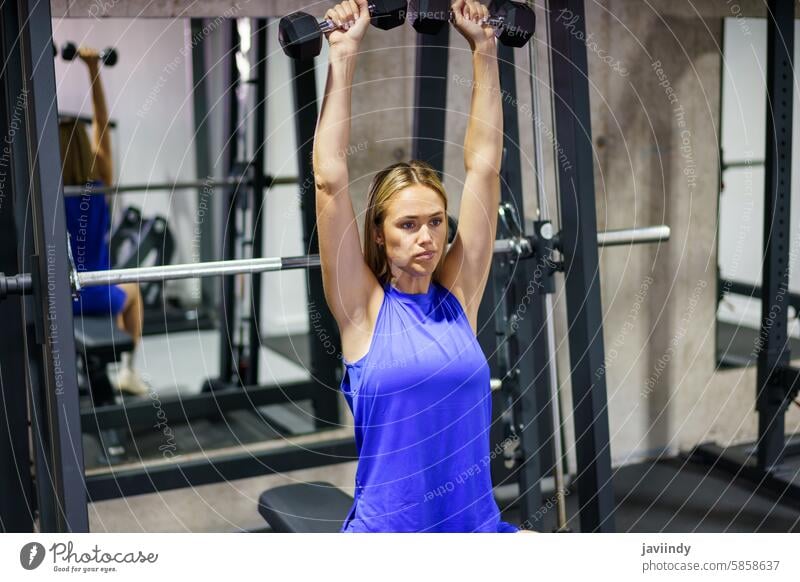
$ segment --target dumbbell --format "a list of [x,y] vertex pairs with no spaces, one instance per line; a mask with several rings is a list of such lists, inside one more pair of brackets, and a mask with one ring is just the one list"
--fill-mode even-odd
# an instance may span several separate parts
[[[489,6],[490,17],[484,22],[495,28],[499,41],[505,45],[517,48],[526,45],[535,32],[535,15],[532,9],[524,3],[510,0],[492,0]],[[411,0],[409,7],[409,18],[417,31],[424,34],[437,34],[444,26],[454,21],[454,16],[450,8],[450,0]]]
[[[336,25],[330,20],[319,22],[312,15],[302,12],[295,12],[281,19],[279,25],[279,41],[286,55],[295,59],[308,59],[318,56],[321,52],[323,34],[336,29]],[[407,8],[407,0],[370,0],[369,9],[372,25],[383,30],[388,30],[402,25],[405,20]]]
[[[99,57],[105,66],[112,67],[116,64],[118,55],[115,49],[111,47],[107,47],[99,53]],[[62,46],[61,55],[64,60],[71,61],[75,59],[78,54],[78,50],[75,44],[67,40]]]

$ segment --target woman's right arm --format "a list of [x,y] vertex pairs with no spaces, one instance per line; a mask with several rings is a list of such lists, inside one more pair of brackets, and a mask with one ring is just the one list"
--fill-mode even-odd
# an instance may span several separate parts
[[89,73],[92,97],[93,115],[93,142],[92,147],[95,157],[94,163],[99,177],[106,185],[110,185],[114,182],[113,175],[113,162],[111,144],[111,134],[109,124],[109,116],[102,84],[100,77],[100,60],[98,51],[82,46],[79,50],[79,57],[86,63]]
[[316,214],[325,298],[343,333],[351,325],[364,323],[368,302],[378,283],[365,261],[361,248],[356,219],[349,193],[349,178],[347,160],[347,151],[350,137],[351,91],[359,45],[369,23],[368,0],[347,0],[328,11],[324,17],[347,29],[333,31],[328,34],[329,48],[329,64],[325,92],[314,139],[313,162],[316,196]]

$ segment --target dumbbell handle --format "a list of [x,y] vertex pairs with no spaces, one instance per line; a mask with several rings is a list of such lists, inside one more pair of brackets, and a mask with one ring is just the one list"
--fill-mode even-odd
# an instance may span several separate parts
[[[332,20],[326,20],[319,23],[321,33],[326,33],[335,30],[339,28]],[[368,7],[371,17],[374,16],[375,10],[375,4],[369,4]]]
[[[489,25],[495,28],[503,27],[505,23],[502,17],[491,16],[481,20],[480,23],[482,25]],[[451,24],[455,22],[455,15],[452,10],[448,10],[448,22]],[[435,16],[444,14],[442,10],[430,13],[423,13],[428,14]],[[416,13],[410,13],[409,16],[414,16],[419,15]]]
[[[479,24],[483,25],[487,25],[491,26],[496,29],[504,26],[505,22],[502,17],[490,16],[490,17],[480,20]],[[451,24],[455,22],[455,15],[453,11],[449,11],[448,20]]]

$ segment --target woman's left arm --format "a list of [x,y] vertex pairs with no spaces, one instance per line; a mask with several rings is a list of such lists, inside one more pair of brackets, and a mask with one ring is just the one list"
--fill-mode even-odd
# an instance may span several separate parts
[[460,290],[467,304],[466,311],[476,313],[489,275],[497,226],[497,212],[500,196],[500,170],[503,142],[503,123],[496,41],[493,28],[479,23],[490,15],[485,6],[472,0],[458,0],[452,7],[455,17],[455,26],[468,41],[472,50],[473,73],[471,109],[464,144],[465,182],[460,205],[458,233],[446,259],[445,272],[451,285]]

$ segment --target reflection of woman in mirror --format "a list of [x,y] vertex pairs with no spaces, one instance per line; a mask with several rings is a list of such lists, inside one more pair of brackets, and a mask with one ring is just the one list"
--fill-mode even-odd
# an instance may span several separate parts
[[[97,50],[81,47],[78,55],[87,65],[90,78],[93,108],[93,138],[91,142],[81,121],[73,119],[61,121],[59,127],[62,164],[64,185],[84,186],[95,192],[113,183],[111,137],[108,128],[108,113],[99,74],[100,62]],[[111,268],[109,247],[110,219],[108,196],[88,193],[81,196],[64,198],[67,229],[70,235],[70,244],[77,270],[82,271],[107,270]],[[117,326],[131,335],[135,347],[141,338],[143,318],[141,293],[136,283],[84,288],[73,302],[73,313],[87,315],[111,315],[116,318]],[[117,386],[119,390],[141,395],[148,393],[148,387],[132,366],[133,353],[121,353],[121,365],[117,378]]]

